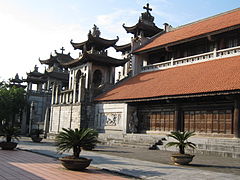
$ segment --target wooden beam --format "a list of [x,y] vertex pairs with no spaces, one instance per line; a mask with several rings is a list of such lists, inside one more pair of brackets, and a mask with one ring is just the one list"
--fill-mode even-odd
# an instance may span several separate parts
[[233,131],[234,137],[239,138],[240,138],[240,102],[239,98],[236,98],[234,104],[234,110],[233,125]]
[[179,106],[177,105],[175,109],[175,114],[174,125],[175,123],[174,131],[182,131],[183,130],[182,125],[182,112]]

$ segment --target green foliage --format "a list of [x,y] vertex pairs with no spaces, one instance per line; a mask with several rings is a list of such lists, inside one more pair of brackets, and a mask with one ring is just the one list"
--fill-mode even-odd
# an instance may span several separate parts
[[64,130],[57,135],[55,140],[56,142],[58,152],[63,152],[68,151],[72,149],[74,158],[79,158],[80,152],[81,152],[81,148],[85,148],[87,149],[90,147],[95,147],[98,142],[97,137],[98,139],[98,132],[95,130],[88,128],[76,129],[74,130],[69,128],[69,129],[62,128]]
[[[25,96],[25,92],[24,89],[15,87],[7,87],[7,85],[2,85],[0,87],[0,124],[1,126],[3,119],[7,124],[11,120],[12,120],[14,124],[14,118],[16,114],[20,113],[24,108],[26,104]],[[1,83],[3,84],[3,82]]]
[[8,125],[5,124],[2,128],[1,126],[0,132],[0,136],[2,136],[6,138],[6,142],[11,142],[13,138],[14,139],[19,140],[19,136],[20,132],[19,128]]
[[179,148],[179,153],[181,154],[185,154],[185,148],[187,147],[196,148],[196,144],[192,143],[193,142],[188,142],[188,138],[190,138],[190,137],[195,135],[195,133],[193,132],[183,131],[185,132],[174,131],[176,132],[170,132],[172,133],[167,136],[174,138],[177,141],[175,142],[168,142],[166,145],[166,147],[175,146]]

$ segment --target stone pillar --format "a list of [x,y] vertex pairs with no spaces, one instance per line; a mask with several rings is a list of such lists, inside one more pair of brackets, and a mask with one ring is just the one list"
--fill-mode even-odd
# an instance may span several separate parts
[[28,90],[30,90],[31,92],[32,88],[32,82],[29,82],[28,85]]
[[59,85],[56,85],[55,98],[55,104],[58,104],[58,95],[59,89]]
[[62,98],[63,94],[61,93],[59,96],[59,104],[62,104],[62,100],[64,100]]
[[66,104],[66,93],[64,93],[63,96],[63,104]]
[[54,104],[55,102],[55,84],[53,84],[52,87],[52,95],[51,104]]
[[26,111],[28,110],[24,110],[22,115],[21,128],[21,134],[25,134],[27,129],[27,120]]
[[47,85],[46,90],[49,91],[50,89],[50,84],[51,86],[50,81],[47,81]]
[[70,103],[73,103],[73,90],[72,92],[71,90],[69,99]]
[[73,103],[76,103],[76,80],[73,85]]
[[34,116],[34,103],[32,100],[30,108],[30,115],[29,124],[28,133],[31,134],[32,126],[33,126]]
[[44,138],[48,137],[47,136],[47,133],[49,133],[50,117],[50,108],[47,107],[45,112],[44,125]]
[[240,102],[238,97],[236,100],[235,98],[234,107],[234,112],[233,127],[233,131],[234,137],[239,138],[240,138]]
[[80,77],[79,80],[78,95],[78,102],[82,101],[81,100],[81,93],[82,81],[82,77]]
[[38,83],[40,84],[37,84],[37,91],[41,92],[42,90],[42,83]]

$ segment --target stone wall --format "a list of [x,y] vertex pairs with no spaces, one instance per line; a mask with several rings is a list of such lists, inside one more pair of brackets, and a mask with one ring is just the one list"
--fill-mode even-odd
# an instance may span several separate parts
[[[34,102],[33,112],[32,113],[32,117],[28,117],[30,120],[32,124],[31,125],[32,127],[30,128],[35,129],[39,128],[42,129],[44,128],[44,124],[46,108],[50,107],[50,105],[51,95],[46,93],[36,92],[29,92],[28,95],[27,100],[28,98],[28,103],[31,104],[31,102]],[[30,116],[30,114],[27,115]],[[29,112],[31,111],[30,109]]]
[[50,133],[58,133],[63,128],[72,128],[72,129],[81,127],[80,126],[81,118],[80,112],[81,114],[81,104],[73,104],[75,105],[70,104],[68,105],[54,105],[51,107],[50,126]]
[[127,104],[123,103],[115,103],[110,104],[96,104],[95,109],[95,118],[94,127],[100,131],[100,132],[115,131],[126,133],[127,129]]

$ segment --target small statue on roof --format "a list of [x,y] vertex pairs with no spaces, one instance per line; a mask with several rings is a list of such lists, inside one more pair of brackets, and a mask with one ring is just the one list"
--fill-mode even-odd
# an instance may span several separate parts
[[19,80],[19,76],[18,73],[16,73],[15,78],[15,79]]
[[38,66],[36,64],[34,67],[34,72],[38,72]]
[[94,24],[94,27],[91,29],[93,29],[92,36],[97,37],[99,37],[101,33],[98,27]]

